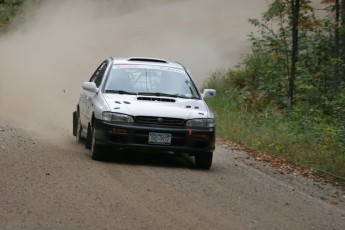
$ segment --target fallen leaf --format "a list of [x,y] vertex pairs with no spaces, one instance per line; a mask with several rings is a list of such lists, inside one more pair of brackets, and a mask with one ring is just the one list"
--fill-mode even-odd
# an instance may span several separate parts
[[[232,150],[239,151],[243,151],[247,153],[247,155],[244,159],[252,159],[263,162],[268,162],[271,164],[272,168],[276,169],[279,173],[284,174],[291,174],[291,173],[295,176],[299,175],[317,180],[322,180],[322,176],[313,175],[312,171],[313,170],[304,166],[298,166],[291,163],[286,160],[285,158],[281,157],[274,157],[269,155],[265,153],[255,151],[250,149],[244,148],[242,147],[240,143],[233,142],[233,141],[218,139],[217,142],[224,147],[224,146],[229,149]],[[256,164],[252,163],[248,165],[255,166],[255,165]]]

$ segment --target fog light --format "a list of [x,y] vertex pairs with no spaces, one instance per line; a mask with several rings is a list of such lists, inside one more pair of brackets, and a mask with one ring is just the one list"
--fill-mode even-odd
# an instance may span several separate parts
[[192,137],[194,138],[207,139],[208,138],[208,134],[193,134]]
[[111,131],[115,133],[127,133],[127,129],[121,128],[112,128]]

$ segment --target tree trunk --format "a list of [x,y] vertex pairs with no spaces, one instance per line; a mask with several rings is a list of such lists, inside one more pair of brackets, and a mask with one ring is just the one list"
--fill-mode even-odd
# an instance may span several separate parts
[[335,28],[334,35],[335,33],[334,40],[334,57],[335,61],[334,68],[333,87],[333,94],[336,95],[338,91],[339,79],[339,74],[340,58],[341,58],[339,54],[341,53],[339,52],[340,46],[339,47],[340,40],[339,32],[340,24],[340,2],[341,1],[337,0],[335,2]]
[[294,96],[295,84],[296,66],[298,51],[298,28],[299,16],[300,0],[291,0],[292,10],[292,45],[291,66],[291,73],[289,79],[289,101],[290,107],[294,107]]
[[[340,8],[341,19],[340,34],[341,38],[340,39],[341,43],[340,48],[341,46],[340,52],[341,62],[341,66],[345,66],[345,0],[341,0],[341,4]],[[342,70],[341,72],[343,84],[345,87],[345,68],[341,68]]]

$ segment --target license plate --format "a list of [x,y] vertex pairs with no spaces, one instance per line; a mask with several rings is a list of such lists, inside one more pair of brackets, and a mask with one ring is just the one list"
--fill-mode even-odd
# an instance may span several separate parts
[[170,145],[171,143],[172,134],[166,133],[160,133],[150,132],[149,134],[149,138],[148,143],[151,144]]

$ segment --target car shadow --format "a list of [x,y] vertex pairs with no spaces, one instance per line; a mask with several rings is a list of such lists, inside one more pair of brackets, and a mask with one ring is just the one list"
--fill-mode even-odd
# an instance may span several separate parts
[[[189,156],[188,154],[182,153],[177,154],[166,152],[150,152],[146,151],[124,150],[103,150],[102,157],[103,158],[101,162],[105,163],[114,164],[140,165],[144,165],[158,167],[184,168],[193,169],[197,169],[195,166],[194,157]],[[89,149],[85,149],[87,153],[86,156],[91,159],[91,152]],[[80,143],[81,145],[85,145],[85,141],[83,138]]]
[[187,154],[176,154],[164,152],[156,152],[134,151],[117,150],[113,151],[108,151],[104,152],[104,157],[102,161],[106,163],[126,164],[131,165],[144,165],[158,167],[186,168],[195,168],[194,159]]

